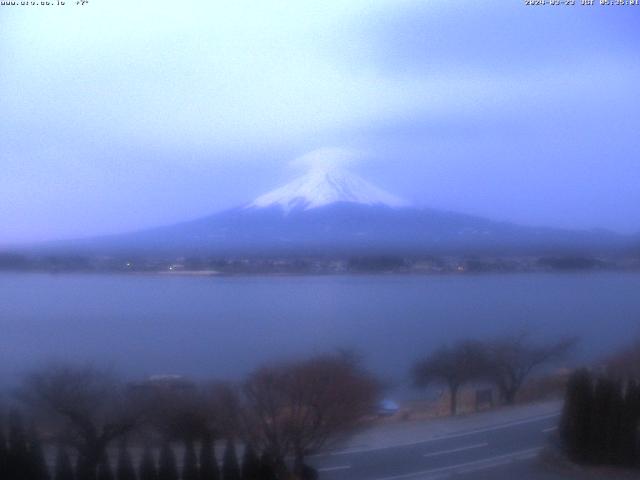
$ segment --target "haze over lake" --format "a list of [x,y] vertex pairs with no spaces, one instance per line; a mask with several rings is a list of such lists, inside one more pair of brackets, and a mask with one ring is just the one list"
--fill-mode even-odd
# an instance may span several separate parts
[[363,354],[367,366],[397,386],[407,382],[407,372],[413,360],[445,342],[464,337],[482,338],[527,326],[544,338],[575,334],[581,337],[577,358],[596,358],[640,333],[640,275],[618,273],[546,274],[416,276],[226,277],[169,277],[165,276],[0,274],[0,383],[11,383],[20,373],[49,359],[90,361],[115,368],[130,378],[171,372],[201,378],[236,379],[262,362],[340,348],[354,348]]

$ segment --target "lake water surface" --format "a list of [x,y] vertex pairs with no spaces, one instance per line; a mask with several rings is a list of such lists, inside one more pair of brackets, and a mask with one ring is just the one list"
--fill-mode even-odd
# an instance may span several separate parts
[[169,277],[163,276],[0,274],[0,382],[12,382],[19,373],[48,360],[80,360],[110,366],[132,377],[167,372],[199,377],[236,378],[265,361],[340,348],[355,348],[363,354],[366,365],[397,385],[404,383],[412,361],[442,343],[462,337],[483,337],[528,326],[543,338],[576,333],[582,339],[577,357],[596,357],[640,334],[640,275],[611,273],[603,274],[533,274],[511,275],[262,277]]

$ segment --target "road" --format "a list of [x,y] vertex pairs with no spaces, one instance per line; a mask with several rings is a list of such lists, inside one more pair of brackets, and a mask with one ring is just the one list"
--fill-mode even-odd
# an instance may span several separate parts
[[[559,414],[558,404],[548,404],[542,411],[513,410],[507,412],[506,419],[495,413],[467,422],[451,419],[450,431],[445,434],[448,426],[446,421],[439,420],[433,427],[441,432],[433,436],[427,421],[421,425],[422,430],[414,428],[409,437],[404,439],[395,430],[393,442],[386,445],[362,445],[311,457],[310,462],[320,471],[320,480],[433,480],[443,478],[509,480],[554,480],[563,478],[551,473],[543,471],[536,460],[539,452],[557,429]],[[377,432],[372,432],[371,438],[375,438]],[[378,432],[378,438],[385,435]]]

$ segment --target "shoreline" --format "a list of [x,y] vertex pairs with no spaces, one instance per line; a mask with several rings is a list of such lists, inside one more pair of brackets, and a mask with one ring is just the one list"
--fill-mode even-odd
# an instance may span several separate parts
[[219,278],[242,277],[271,277],[275,278],[296,277],[470,277],[493,276],[538,275],[560,274],[573,275],[626,274],[640,274],[640,269],[634,268],[612,268],[610,269],[539,270],[498,271],[464,272],[453,271],[439,272],[407,271],[365,272],[356,272],[352,271],[344,272],[304,272],[300,273],[292,272],[223,272],[211,270],[179,271],[167,271],[163,270],[151,271],[96,270],[0,270],[0,275],[7,274],[26,274],[58,276],[67,275],[113,276],[111,275],[132,276],[188,278]]

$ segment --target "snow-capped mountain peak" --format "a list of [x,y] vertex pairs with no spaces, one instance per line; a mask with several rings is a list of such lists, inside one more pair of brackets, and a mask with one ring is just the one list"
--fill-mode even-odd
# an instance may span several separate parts
[[265,194],[259,197],[247,206],[247,208],[261,208],[279,206],[287,212],[296,209],[307,210],[324,206],[339,202],[345,202],[369,205],[382,205],[392,207],[400,207],[409,205],[404,200],[375,186],[356,175],[343,169],[335,168],[315,168],[305,175],[282,187]]

